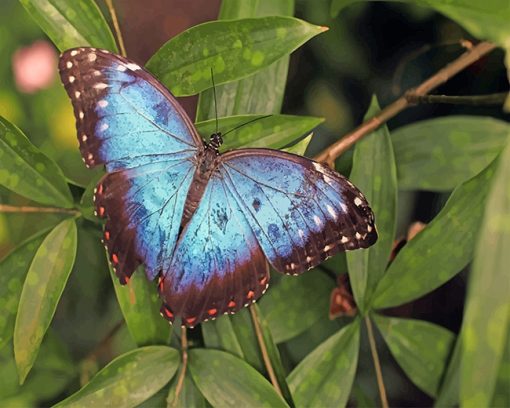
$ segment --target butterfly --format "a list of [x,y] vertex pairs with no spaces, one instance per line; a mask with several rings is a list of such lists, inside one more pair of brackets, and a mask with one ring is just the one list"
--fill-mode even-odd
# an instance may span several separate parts
[[146,70],[130,60],[105,50],[90,48],[75,48],[63,52],[59,62],[60,76],[73,105],[81,154],[87,167],[105,165],[107,173],[97,184],[94,197],[96,214],[105,220],[103,238],[112,266],[121,284],[126,284],[137,267],[144,264],[148,280],[158,279],[158,290],[163,303],[160,313],[171,322],[180,317],[181,324],[190,327],[226,313],[233,313],[254,302],[267,290],[270,276],[268,262],[276,271],[295,276],[316,266],[329,257],[341,251],[370,247],[377,239],[374,216],[363,194],[348,180],[328,167],[312,160],[281,151],[261,148],[246,148],[220,153],[221,133],[214,133],[207,142],[201,138],[190,119],[170,92]]

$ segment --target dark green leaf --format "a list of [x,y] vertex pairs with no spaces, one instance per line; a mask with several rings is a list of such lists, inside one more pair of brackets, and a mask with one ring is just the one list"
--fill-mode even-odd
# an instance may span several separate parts
[[[224,138],[224,142],[221,148],[224,151],[244,147],[263,147],[279,149],[292,143],[310,131],[323,122],[322,118],[309,117],[303,116],[279,115],[272,115],[268,117],[261,115],[241,115],[218,119],[219,127],[223,133],[243,124],[247,124],[239,129],[230,133]],[[212,119],[196,124],[197,129],[204,139],[208,140],[208,137],[215,132],[216,126],[216,120]]]
[[20,0],[21,3],[41,28],[51,39],[61,51],[71,48],[81,46],[92,46],[117,52],[117,48],[112,34],[106,21],[100,10],[94,0]]
[[[364,193],[374,213],[379,237],[376,243],[370,249],[347,252],[347,260],[350,280],[358,308],[364,313],[374,289],[386,269],[395,234],[397,198],[397,186],[395,162],[392,145],[388,129],[384,125],[356,144],[353,159],[353,166],[350,177],[351,181]],[[370,107],[364,119],[375,116],[380,110],[377,100],[374,96]]]
[[79,407],[93,406],[126,407],[133,407],[148,399],[169,382],[176,372],[179,365],[179,352],[173,348],[162,346],[148,346],[134,350],[116,358],[105,367],[87,384],[77,392],[55,406],[60,407],[74,406]]
[[[166,400],[170,408],[206,408],[206,401],[194,383],[188,370],[185,376],[182,389],[177,399],[175,399],[175,395],[178,378],[177,374],[172,381]],[[150,408],[154,407],[146,407]]]
[[73,205],[73,200],[71,194],[61,170],[54,162],[39,151],[17,127],[0,116],[0,160],[2,164],[0,171],[0,184],[20,195],[43,204],[53,205],[70,209]]
[[259,302],[260,307],[270,329],[275,342],[279,343],[284,342],[300,334],[311,327],[319,319],[324,318],[328,315],[330,294],[335,285],[334,281],[316,269],[298,277],[283,277],[274,285],[270,285],[268,292]]
[[[280,112],[283,99],[288,70],[289,56],[284,56],[269,66],[250,76],[235,82],[216,86],[216,92],[218,103],[217,109],[221,116],[226,116],[250,113],[261,113],[268,114]],[[254,17],[273,16],[292,16],[294,11],[294,0],[222,0],[219,20],[225,20]],[[197,120],[215,117],[214,95],[211,88],[201,93],[197,110]]]
[[232,326],[243,352],[244,360],[257,369],[259,372],[264,373],[265,369],[263,360],[257,340],[250,313],[247,308],[244,308],[231,317]]
[[418,190],[450,191],[463,182],[475,176],[490,164],[501,151],[510,137],[510,127],[508,123],[487,117],[452,116],[418,122],[398,129],[391,134],[397,163],[397,170],[400,189]]
[[228,353],[222,351],[209,349],[190,349],[189,354],[189,368],[196,386],[211,404],[215,407],[246,407],[266,405],[272,407],[288,407],[285,402],[276,392],[268,381],[252,367],[244,361]]
[[417,298],[438,287],[450,279],[469,263],[473,255],[473,251],[482,217],[482,210],[490,185],[490,181],[497,163],[493,162],[489,167],[472,179],[460,185],[452,194],[445,206],[429,225],[406,245],[399,253],[381,280],[375,291],[372,306],[382,308],[396,306]]
[[498,372],[504,352],[506,336],[510,328],[510,305],[508,299],[510,284],[508,273],[510,262],[510,185],[508,177],[510,173],[510,142],[500,156],[499,164],[494,175],[492,185],[488,194],[481,230],[477,236],[477,244],[468,289],[462,333],[462,368],[460,385],[461,407],[489,406],[495,387]]
[[147,68],[154,74],[176,95],[181,96],[195,94],[211,87],[211,69],[213,70],[215,82],[219,84],[239,79],[254,73],[293,51],[312,37],[324,31],[325,29],[294,18],[273,16],[254,19],[209,22],[193,27],[167,42],[147,63]]
[[291,373],[288,378],[289,385],[297,407],[344,407],[347,403],[351,390],[357,365],[359,348],[359,321],[356,320],[322,343],[303,360],[299,364]]
[[161,303],[156,286],[147,279],[143,271],[143,268],[139,268],[132,276],[128,285],[121,285],[110,265],[110,271],[114,286],[118,302],[130,333],[137,345],[165,344],[169,338],[171,333],[171,327],[165,319],[159,315],[159,311]]
[[434,404],[435,407],[454,407],[458,406],[459,398],[459,382],[461,366],[461,345],[460,334],[457,339],[447,368]]
[[234,330],[229,316],[223,316],[214,321],[204,322],[202,325],[202,332],[205,344],[209,348],[215,348],[229,352],[243,359],[244,355],[241,346]]
[[35,254],[27,274],[20,297],[14,332],[14,349],[20,382],[23,383],[37,356],[41,342],[50,324],[74,263],[77,245],[77,232],[75,223],[73,219],[68,219],[63,221],[58,225],[47,235]]
[[450,355],[454,340],[454,335],[446,329],[428,322],[417,320],[394,318],[377,315],[373,315],[374,320],[395,359],[407,375],[418,387],[431,396],[436,396],[445,370],[448,357]]
[[2,312],[0,315],[0,349],[12,338],[13,334],[14,324],[24,280],[36,251],[42,243],[47,231],[42,231],[24,242],[0,261],[0,298],[0,309]]

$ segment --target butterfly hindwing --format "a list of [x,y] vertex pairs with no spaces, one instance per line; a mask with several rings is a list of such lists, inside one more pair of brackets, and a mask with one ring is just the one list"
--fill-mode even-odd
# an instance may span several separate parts
[[327,167],[308,159],[280,151],[265,149],[245,149],[229,152],[222,156],[223,173],[228,187],[240,205],[266,256],[276,270],[289,274],[298,274],[317,265],[327,258],[341,251],[368,247],[376,241],[377,237],[373,215],[363,194],[345,178]]
[[268,266],[259,244],[239,205],[225,185],[220,174],[215,171],[209,181],[198,208],[184,230],[177,244],[171,265],[160,281],[160,292],[165,304],[161,312],[172,321],[175,315],[181,316],[183,325],[193,326],[201,321],[216,317],[224,313],[233,313],[259,298],[267,288],[269,280]]

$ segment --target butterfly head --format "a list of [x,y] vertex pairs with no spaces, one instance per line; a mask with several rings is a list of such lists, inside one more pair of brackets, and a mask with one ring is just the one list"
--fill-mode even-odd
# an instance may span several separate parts
[[208,146],[216,150],[218,150],[221,145],[223,142],[223,140],[221,132],[215,132],[217,133],[213,133],[210,137],[210,140]]

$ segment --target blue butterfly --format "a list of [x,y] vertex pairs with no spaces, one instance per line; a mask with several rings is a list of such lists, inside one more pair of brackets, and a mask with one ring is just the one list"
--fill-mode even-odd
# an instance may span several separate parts
[[75,48],[62,53],[59,64],[60,75],[74,108],[81,153],[87,167],[105,164],[107,173],[97,185],[94,199],[97,215],[105,219],[104,240],[114,269],[121,283],[126,283],[138,265],[144,264],[148,279],[159,278],[158,289],[163,300],[162,313],[170,322],[179,316],[182,324],[190,327],[224,313],[233,313],[257,300],[268,288],[269,272],[267,261],[279,272],[297,275],[319,264],[327,258],[341,251],[368,247],[378,240],[373,214],[361,192],[345,178],[324,165],[296,155],[269,149],[239,149],[220,154],[221,133],[214,133],[208,142],[202,140],[188,116],[168,90],[144,69],[126,58],[96,48]]

